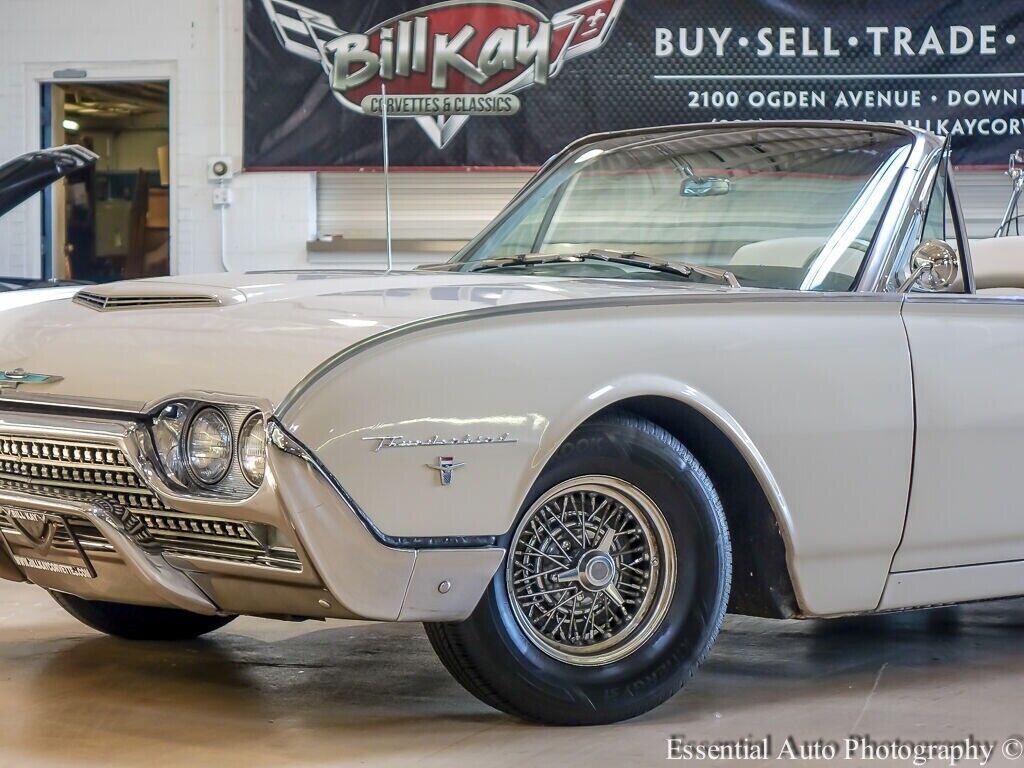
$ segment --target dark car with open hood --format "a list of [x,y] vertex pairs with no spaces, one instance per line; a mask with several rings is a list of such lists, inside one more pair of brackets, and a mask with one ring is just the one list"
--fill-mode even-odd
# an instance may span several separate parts
[[[99,156],[82,146],[69,145],[35,151],[20,156],[0,166],[0,217],[5,215],[19,205],[57,181],[94,165]],[[41,280],[37,278],[5,277],[0,275],[0,292],[65,285],[85,284],[81,281]]]

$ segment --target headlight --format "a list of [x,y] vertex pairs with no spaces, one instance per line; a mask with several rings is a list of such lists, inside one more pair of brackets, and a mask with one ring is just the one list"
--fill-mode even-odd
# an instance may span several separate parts
[[194,416],[189,425],[185,445],[185,456],[190,471],[197,480],[206,485],[216,484],[225,477],[230,468],[233,454],[233,444],[231,430],[226,418],[215,408],[205,407]]
[[262,415],[254,412],[246,421],[241,428],[239,438],[239,465],[246,480],[255,487],[259,487],[263,480],[266,469],[267,433],[265,422]]

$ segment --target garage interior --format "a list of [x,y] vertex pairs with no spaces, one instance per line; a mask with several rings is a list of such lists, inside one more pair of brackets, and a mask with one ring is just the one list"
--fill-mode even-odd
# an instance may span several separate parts
[[44,105],[49,105],[49,115],[43,118],[44,144],[79,144],[101,156],[96,167],[67,178],[48,197],[44,220],[52,225],[53,237],[44,239],[44,259],[55,279],[96,282],[168,275],[170,235],[170,159],[169,87],[167,82],[77,83],[60,82],[42,85]]
[[[989,766],[1021,764],[998,753],[1000,744],[1024,732],[1024,597],[875,615],[780,621],[729,614],[705,663],[680,693],[650,712],[625,722],[586,728],[543,727],[502,714],[467,693],[437,659],[420,623],[260,619],[244,616],[198,640],[130,642],[102,634],[77,621],[36,585],[0,580],[0,766],[76,767],[431,766],[566,768],[657,765],[672,755],[672,739],[759,744],[770,738],[772,756],[695,762],[714,765],[773,765],[784,740],[806,746],[808,763],[820,757],[815,746],[864,734],[877,742],[947,742],[969,737],[998,745]],[[279,272],[381,269],[391,247],[398,270],[444,261],[472,240],[531,179],[539,164],[399,167],[382,174],[377,152],[362,166],[307,164],[247,167],[245,97],[270,85],[247,72],[246,13],[263,16],[273,0],[92,0],[0,0],[0,162],[43,146],[78,144],[100,155],[97,164],[58,183],[0,220],[0,277],[99,285],[126,279],[252,272],[253,295],[280,288]],[[1012,192],[1002,154],[998,163],[964,165],[955,176],[968,238],[993,238]],[[333,105],[320,64],[287,51],[274,40],[274,53],[318,83],[289,93],[297,119],[272,128],[301,146],[316,131],[298,118]],[[391,322],[328,307],[321,314],[345,333]],[[428,6],[421,2],[369,4],[354,32],[386,18],[382,8]],[[473,293],[500,304],[502,295],[442,286],[428,298],[454,303]],[[416,467],[432,481],[453,459],[430,451]],[[397,141],[427,141],[411,124],[395,121]],[[323,297],[273,299],[298,314]],[[341,12],[348,0],[303,0],[302,5]],[[260,328],[228,341],[258,352]],[[0,293],[12,306],[32,302],[32,290]],[[523,115],[536,115],[538,90],[523,92]],[[878,759],[851,764],[908,766],[905,760]],[[39,347],[61,331],[53,325],[40,329]],[[394,290],[392,313],[413,290]],[[440,387],[421,400],[450,403]],[[218,317],[196,332],[221,333]],[[627,81],[614,70],[615,99]],[[475,147],[501,144],[488,134]],[[1009,376],[1000,380],[1000,392],[1014,388]],[[32,370],[65,377],[58,367]],[[364,290],[367,302],[387,290]],[[953,157],[967,138],[956,136]],[[968,509],[958,524],[973,525]],[[601,103],[594,113],[612,119]],[[758,73],[775,61],[757,61]],[[89,375],[113,375],[96,366]],[[572,5],[523,1],[532,6]]]

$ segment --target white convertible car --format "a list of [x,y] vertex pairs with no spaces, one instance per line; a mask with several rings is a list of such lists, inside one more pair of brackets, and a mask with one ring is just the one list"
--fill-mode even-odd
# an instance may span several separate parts
[[931,134],[888,124],[826,123],[716,123],[587,137],[554,157],[488,227],[447,265],[397,272],[291,271],[184,277],[26,292],[0,315],[0,576],[44,587],[70,613],[100,631],[135,639],[188,639],[219,628],[239,614],[281,619],[349,618],[421,622],[446,668],[474,695],[505,712],[546,723],[599,724],[638,715],[674,695],[709,653],[727,611],[770,617],[810,618],[921,607],[1024,594],[1024,523],[1016,474],[1024,439],[1024,248],[1017,237],[967,242],[945,144]]

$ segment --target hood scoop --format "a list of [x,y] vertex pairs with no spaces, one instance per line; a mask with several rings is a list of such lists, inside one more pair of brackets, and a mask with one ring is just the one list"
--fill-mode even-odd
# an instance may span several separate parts
[[166,307],[200,307],[221,306],[221,302],[216,297],[208,296],[169,296],[163,297],[141,296],[127,296],[107,297],[91,292],[81,291],[73,297],[76,303],[101,311],[106,311],[118,309],[132,309]]
[[74,303],[99,311],[180,308],[216,308],[245,302],[245,296],[237,290],[175,283],[133,281],[81,289],[73,298]]

